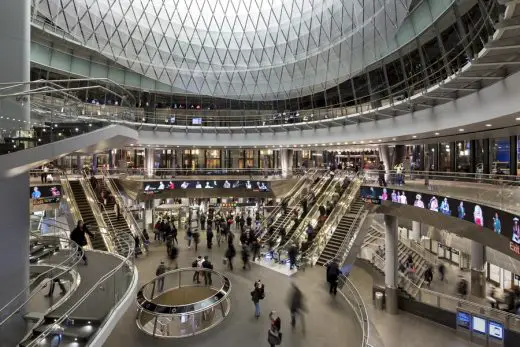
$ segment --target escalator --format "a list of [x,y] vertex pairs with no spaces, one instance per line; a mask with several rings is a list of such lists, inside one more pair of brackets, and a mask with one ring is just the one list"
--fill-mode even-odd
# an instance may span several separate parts
[[[262,238],[261,242],[275,246],[275,245],[281,232],[280,244],[290,239],[293,233],[297,230],[300,223],[304,218],[304,216],[299,215],[300,205],[303,200],[308,201],[312,198],[314,202],[319,201],[323,193],[328,189],[333,177],[327,174],[317,178],[313,174],[311,178],[315,180],[311,184],[308,194],[297,202],[297,206],[293,208],[287,208],[285,212],[281,215],[269,229],[271,230]],[[286,230],[292,220],[294,223],[289,230],[289,233],[286,234]],[[292,196],[290,200],[295,200],[296,196]]]
[[[129,237],[134,238],[134,236],[126,220],[124,219],[121,206],[119,206],[120,210],[119,214],[119,218],[115,211],[116,198],[114,197],[111,199],[107,199],[106,205],[101,209],[102,217],[106,225],[112,229],[111,235],[117,239],[128,240]],[[105,183],[105,179],[97,179],[97,184],[101,191],[105,191],[106,195],[109,191],[112,195],[113,194]],[[126,250],[122,250],[122,255],[124,255],[128,252]],[[121,244],[116,239],[115,244]]]
[[342,217],[320,256],[317,262],[318,265],[325,265],[336,257],[342,245],[346,242],[350,242],[352,237],[354,237],[355,231],[359,226],[360,219],[357,217],[359,213],[364,207],[364,203],[358,196],[352,203],[347,213]]
[[87,225],[89,231],[95,235],[96,237],[90,239],[93,249],[103,251],[108,251],[108,249],[101,234],[93,212],[90,206],[83,188],[79,180],[70,180],[70,185],[83,222]]

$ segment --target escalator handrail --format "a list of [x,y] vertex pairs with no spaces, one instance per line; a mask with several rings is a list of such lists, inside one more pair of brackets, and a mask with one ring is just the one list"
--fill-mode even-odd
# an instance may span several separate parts
[[[101,205],[106,214],[106,208],[105,210],[104,205],[99,203],[99,200],[87,178],[88,176],[85,171],[81,170],[82,177],[80,181],[85,191],[88,201],[88,194],[94,203],[89,203],[90,208],[91,208],[95,218],[98,225],[99,230],[105,242],[107,249],[111,252],[116,252],[116,247],[114,243],[114,238],[109,227],[102,216],[102,211],[98,208]],[[114,228],[112,224],[112,231]]]
[[[290,197],[287,205],[290,206],[290,201],[301,194],[297,194],[300,190],[304,188],[308,178],[312,183],[312,178],[320,171],[316,169],[317,170],[310,170],[302,176],[286,195],[285,195],[283,199]],[[259,235],[259,239],[262,239],[268,231],[268,227],[267,223],[272,216],[276,216],[280,211],[282,207],[282,204],[278,204],[269,215],[270,216],[265,217],[260,226],[261,235]],[[311,177],[307,177],[308,174]]]
[[[282,220],[280,224],[273,232],[264,242],[267,244],[271,243],[272,240],[276,240],[278,238],[281,228],[286,226],[285,225],[288,223],[288,219],[290,221],[293,215],[294,210],[297,210],[301,200],[303,199],[307,199],[308,195],[298,201],[298,206],[291,210]],[[320,183],[323,179],[323,182],[318,190],[318,195],[323,190],[321,189],[325,189],[325,185],[327,181],[327,177],[326,179],[324,175],[320,181]],[[303,184],[301,188],[303,189]],[[277,219],[276,222],[278,221]]]
[[[349,185],[345,190],[340,199],[334,208],[331,214],[319,232],[319,235],[316,235],[315,239],[310,247],[302,254],[302,258],[310,258],[314,252],[319,251],[319,246],[325,246],[328,241],[327,237],[328,231],[333,225],[337,226],[345,214],[350,208],[357,192],[355,185],[359,182],[356,175]],[[340,201],[344,199],[347,201]]]
[[103,177],[108,186],[112,193],[116,201],[114,202],[122,208],[123,215],[127,217],[130,221],[130,223],[134,225],[135,232],[132,232],[132,228],[129,227],[131,234],[138,237],[140,241],[140,248],[142,253],[145,254],[146,252],[146,247],[144,247],[146,241],[144,236],[139,226],[132,213],[131,213],[121,197],[122,193],[114,182],[113,182],[111,177],[105,175],[105,173],[103,170]]
[[[24,301],[20,304],[18,308],[5,317],[0,323],[0,327],[10,319],[26,305],[39,291],[35,290],[27,296],[28,291],[29,293],[33,282],[38,279],[43,278],[48,274],[58,268],[62,271],[56,275],[51,277],[50,282],[57,278],[70,271],[80,262],[83,256],[84,252],[82,248],[78,246],[75,242],[67,238],[52,236],[40,236],[36,239],[50,238],[54,238],[62,242],[69,244],[70,254],[65,260],[40,274],[13,298],[2,307],[0,309],[0,316],[3,311],[7,309],[9,305],[25,296]],[[71,265],[68,268],[64,265],[70,261],[72,261]]]
[[355,233],[354,225],[358,224],[357,228],[361,228],[363,223],[357,223],[358,220],[365,217],[369,212],[363,207],[358,211],[351,224],[348,232],[345,237],[334,258],[335,259],[340,259],[340,263],[344,263],[343,262],[346,257],[346,253],[351,249],[349,247],[354,238],[352,233]]
[[333,177],[329,183],[324,189],[325,189],[321,194],[319,200],[315,202],[314,206],[309,210],[307,214],[304,218],[299,224],[298,228],[284,244],[277,247],[278,250],[282,249],[286,249],[293,243],[295,239],[299,238],[304,231],[308,223],[315,218],[316,213],[319,212],[319,208],[322,204],[328,190],[331,189],[335,189],[338,184],[342,184],[344,176],[340,175],[337,177]]

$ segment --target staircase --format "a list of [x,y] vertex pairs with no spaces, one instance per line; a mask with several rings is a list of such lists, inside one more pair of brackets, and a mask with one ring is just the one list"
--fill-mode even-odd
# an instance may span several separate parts
[[350,241],[345,238],[352,238],[355,233],[349,233],[350,229],[354,231],[359,227],[359,221],[355,220],[358,213],[364,206],[364,202],[358,197],[353,201],[348,213],[345,214],[341,219],[319,258],[318,259],[317,264],[322,266],[334,259],[345,241]]
[[[112,229],[112,235],[117,239],[127,240],[130,238],[128,237],[135,238],[131,231],[125,219],[123,217],[120,209],[119,217],[118,219],[115,210],[115,205],[116,203],[114,198],[107,200],[107,204],[102,208],[101,208],[103,220],[104,220],[106,225]],[[103,179],[97,179],[98,187],[107,192],[110,192]],[[126,255],[128,251],[126,250],[122,250],[121,254]],[[122,243],[115,240],[115,245],[119,245]],[[123,235],[126,237],[121,237]]]
[[96,236],[95,238],[91,238],[91,244],[94,250],[108,251],[104,241],[99,231],[99,228],[82,186],[79,180],[71,180],[70,183],[71,188],[82,219],[85,224],[87,224],[88,230]]

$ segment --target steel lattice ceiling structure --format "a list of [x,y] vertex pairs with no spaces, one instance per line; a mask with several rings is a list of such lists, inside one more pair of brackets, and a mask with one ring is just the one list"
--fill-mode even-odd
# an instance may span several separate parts
[[307,95],[328,89],[346,80],[387,53],[389,45],[406,16],[411,0],[32,0],[38,13],[82,42],[84,46],[99,52],[111,60],[143,75],[190,93],[245,100],[268,100],[285,99]]

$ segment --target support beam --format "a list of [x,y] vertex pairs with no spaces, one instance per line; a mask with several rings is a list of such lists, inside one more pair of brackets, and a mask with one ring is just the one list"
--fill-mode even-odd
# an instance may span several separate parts
[[398,314],[398,289],[397,285],[398,273],[398,228],[397,217],[388,215],[385,215],[384,218],[386,230],[385,235],[385,282],[386,304],[386,311],[391,314]]

